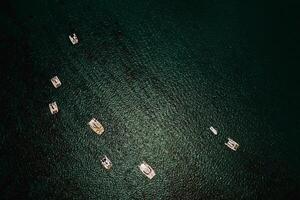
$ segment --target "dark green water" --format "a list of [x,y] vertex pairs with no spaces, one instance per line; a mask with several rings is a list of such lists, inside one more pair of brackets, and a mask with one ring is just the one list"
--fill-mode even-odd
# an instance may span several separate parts
[[[207,1],[154,0],[142,1],[116,0],[21,1],[1,1],[1,63],[0,180],[0,199],[206,199],[299,199],[300,158],[299,137],[299,117],[300,103],[298,69],[299,65],[299,25],[298,3],[289,2],[221,0]],[[155,170],[157,175],[151,181],[142,175],[137,166],[145,159]],[[93,133],[86,124],[94,116],[105,126],[105,133],[99,137]],[[99,159],[105,153],[113,162],[113,171],[107,172],[101,167]],[[231,137],[240,143],[240,149],[235,153],[224,146],[227,137]],[[57,101],[60,111],[58,115],[52,116],[47,108],[50,101]],[[66,36],[75,30],[81,43],[73,47]],[[48,79],[57,74],[62,82],[62,86],[55,90]],[[208,129],[212,125],[220,131],[217,136],[212,135]]]

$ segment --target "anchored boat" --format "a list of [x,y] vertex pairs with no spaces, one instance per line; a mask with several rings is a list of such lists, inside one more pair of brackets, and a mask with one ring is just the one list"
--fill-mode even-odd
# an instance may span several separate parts
[[101,135],[104,131],[104,128],[100,122],[94,118],[92,118],[88,124],[93,131],[97,134]]
[[55,114],[58,113],[59,110],[56,102],[53,102],[49,104],[49,107],[51,114]]
[[105,154],[104,156],[101,160],[101,163],[104,168],[108,170],[111,169],[112,165],[112,163]]
[[226,146],[235,151],[239,148],[239,144],[230,138],[228,138],[228,142],[225,143]]
[[74,32],[72,35],[69,35],[69,38],[72,44],[74,45],[78,43],[79,41],[77,36]]
[[144,160],[139,166],[139,168],[145,176],[146,176],[150,179],[152,179],[156,174],[154,170],[153,170],[151,166],[149,166]]
[[213,127],[212,126],[209,128],[214,135],[217,135],[218,134],[217,130]]
[[51,78],[51,81],[54,87],[57,88],[61,86],[61,82],[57,76],[53,76],[55,77]]

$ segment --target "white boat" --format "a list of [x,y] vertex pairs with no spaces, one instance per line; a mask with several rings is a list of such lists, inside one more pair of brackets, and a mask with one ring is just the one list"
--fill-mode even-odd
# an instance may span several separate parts
[[151,166],[149,166],[144,160],[139,166],[139,168],[145,176],[146,176],[150,179],[152,179],[156,174],[154,170],[153,170]]
[[217,130],[213,127],[212,126],[209,128],[214,135],[217,135],[218,134]]
[[101,159],[101,163],[104,168],[108,170],[111,169],[112,165],[112,163],[108,158],[106,155]]
[[61,82],[57,76],[53,76],[55,77],[51,78],[51,81],[54,87],[57,88],[61,86]]
[[235,151],[239,148],[239,144],[230,138],[228,138],[228,142],[225,143],[226,146]]
[[104,128],[100,122],[94,118],[92,118],[88,124],[92,130],[96,133],[100,135],[104,132]]
[[51,114],[55,114],[58,113],[59,110],[56,102],[53,102],[49,104],[49,107]]
[[72,44],[74,45],[78,43],[79,41],[77,36],[74,32],[72,35],[69,35],[69,38]]

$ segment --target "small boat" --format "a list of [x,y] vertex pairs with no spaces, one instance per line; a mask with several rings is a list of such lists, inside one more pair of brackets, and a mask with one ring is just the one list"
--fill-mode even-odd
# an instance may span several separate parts
[[226,146],[235,151],[239,148],[239,144],[230,138],[228,138],[228,142],[225,143]]
[[104,132],[104,128],[100,122],[94,118],[92,118],[88,124],[92,130],[96,133],[100,135]]
[[77,36],[74,32],[72,35],[69,35],[69,38],[72,44],[74,45],[78,43],[79,41]]
[[217,135],[218,134],[217,130],[213,127],[212,126],[209,128],[214,135]]
[[61,82],[57,76],[53,76],[55,77],[51,78],[51,81],[54,87],[57,88],[61,86]]
[[51,114],[55,114],[58,113],[59,110],[56,102],[53,102],[49,104],[49,107]]
[[139,166],[139,168],[145,176],[146,176],[150,179],[152,179],[156,174],[154,170],[153,170],[151,166],[149,166],[144,160]]
[[104,168],[108,170],[111,169],[112,165],[112,163],[105,154],[104,156],[101,160],[101,163]]

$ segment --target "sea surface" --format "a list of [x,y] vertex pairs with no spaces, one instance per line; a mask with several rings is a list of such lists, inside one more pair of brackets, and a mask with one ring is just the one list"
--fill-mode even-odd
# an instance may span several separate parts
[[[300,140],[299,46],[300,38],[298,1],[218,0],[28,0],[5,0],[0,2],[0,48],[1,52],[0,95],[1,114],[0,127],[0,199],[108,199],[117,200],[148,199],[201,200],[268,199],[293,200],[300,199]],[[143,160],[154,168],[156,175],[152,180],[147,179],[137,168]],[[101,136],[94,134],[87,124],[94,116],[104,125],[105,131]],[[101,166],[100,158],[106,154],[113,163],[112,170],[107,171]],[[229,136],[241,145],[235,153],[224,145]],[[52,116],[47,105],[56,100],[60,110],[58,114]],[[51,84],[49,79],[56,75],[61,79],[62,86],[56,90]],[[76,45],[71,44],[67,36],[73,32],[77,34],[80,42]],[[209,130],[210,125],[218,129],[218,135],[213,135]]]

